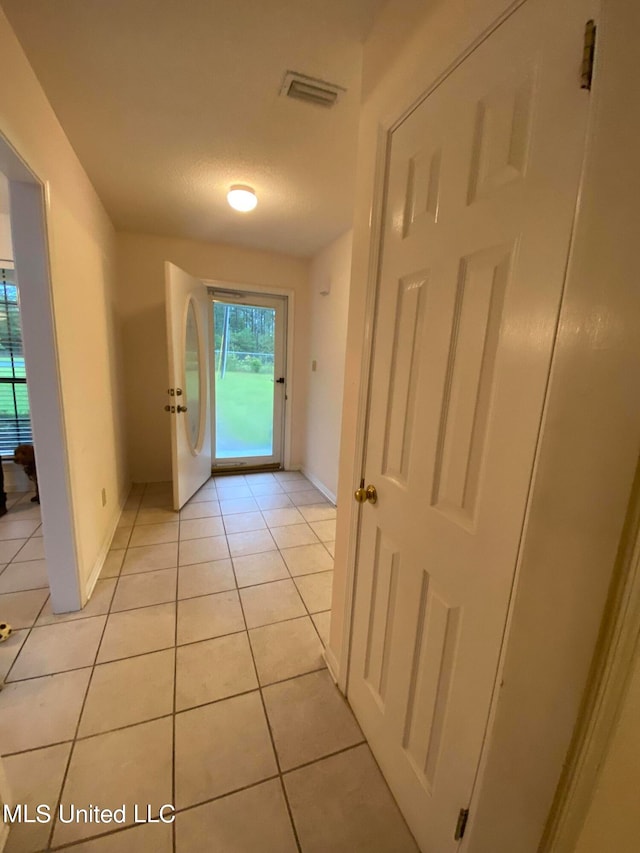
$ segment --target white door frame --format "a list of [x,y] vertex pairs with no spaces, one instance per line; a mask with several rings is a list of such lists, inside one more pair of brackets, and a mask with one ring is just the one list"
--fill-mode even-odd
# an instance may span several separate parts
[[0,169],[9,180],[11,230],[16,273],[20,290],[20,303],[34,445],[38,448],[38,479],[52,608],[55,613],[79,610],[83,605],[80,580],[63,402],[57,346],[54,306],[50,275],[51,245],[48,238],[47,214],[50,206],[49,187],[25,162],[6,138],[0,134]]
[[611,612],[603,627],[599,649],[594,658],[590,688],[585,699],[585,709],[578,727],[564,776],[541,850],[545,853],[572,853],[579,838],[616,725],[625,697],[635,658],[640,652],[640,466],[628,515],[627,532],[621,550],[617,575],[612,586],[610,598]]
[[[607,192],[604,178],[605,162],[616,149],[613,129],[617,126],[611,115],[614,109],[619,121],[626,117],[629,130],[640,124],[640,110],[631,106],[625,83],[632,67],[633,38],[639,13],[627,8],[621,0],[603,0],[603,10],[598,19],[598,44],[596,62],[596,85],[601,87],[598,77],[598,56],[606,55],[608,62],[602,73],[606,90],[604,107],[602,93],[598,92],[593,106],[594,120],[588,132],[588,157],[592,158],[583,188],[581,204],[586,205],[578,221],[578,246],[572,258],[569,282],[575,282],[586,275],[589,281],[586,294],[573,300],[587,323],[603,297],[594,278],[607,274],[597,263],[590,278],[587,257],[602,235],[606,234],[606,250],[602,253],[609,263],[615,256],[615,309],[625,319],[637,305],[628,291],[621,292],[625,274],[635,281],[636,252],[630,243],[631,223],[637,221],[637,181],[628,180],[628,187],[618,188],[615,221],[607,222],[605,228],[595,214],[597,210],[607,209]],[[370,204],[366,233],[362,214],[360,235],[356,229],[355,240],[360,242],[360,257],[354,256],[354,273],[366,282],[364,309],[357,309],[354,325],[363,329],[357,419],[354,415],[349,436],[356,463],[350,468],[351,482],[340,489],[343,500],[348,500],[348,491],[358,487],[363,466],[365,439],[365,421],[371,363],[371,351],[379,248],[384,199],[383,192],[388,141],[393,128],[412,110],[414,104],[428,94],[481,41],[522,3],[517,2],[508,5],[500,17],[490,24],[485,20],[479,36],[465,46],[469,34],[457,32],[457,41],[452,39],[448,65],[436,69],[426,50],[422,67],[411,69],[413,80],[403,65],[393,88],[381,95],[371,111],[368,129],[360,131],[369,137],[369,171],[373,173],[367,192]],[[606,593],[607,578],[613,570],[615,551],[618,545],[625,505],[629,498],[629,486],[635,461],[632,457],[633,444],[640,436],[640,422],[635,404],[625,425],[625,433],[615,454],[615,468],[603,488],[611,503],[606,505],[607,519],[605,543],[600,548],[606,560],[594,589],[599,585]],[[332,615],[338,626],[335,634],[339,647],[326,649],[327,662],[341,689],[347,691],[353,599],[357,553],[358,509],[352,504],[343,508],[343,517],[348,528],[346,551],[342,556],[343,569],[346,575],[344,601],[338,600],[342,608]],[[617,361],[624,364],[624,375],[616,376],[616,381],[629,383],[635,369],[634,359],[640,360],[640,345],[631,343],[627,326],[612,349],[613,355],[605,360],[609,367]],[[603,596],[598,613],[594,607],[582,616],[578,635],[588,641],[583,656],[587,662],[592,651],[597,621],[604,605]],[[558,387],[564,387],[578,376],[575,357],[565,353]],[[610,400],[613,396],[600,384],[584,406],[588,416],[596,416],[596,402]],[[488,849],[486,833],[475,845],[472,814],[471,831],[463,842],[462,849],[472,851]],[[621,155],[630,174],[636,174],[631,143],[627,146],[626,136]],[[546,764],[548,775],[545,791],[552,791],[559,769]],[[587,443],[608,436],[603,425],[595,425]],[[577,484],[578,489],[587,486],[592,490],[598,489],[594,475]],[[581,322],[574,315],[567,319],[565,338],[571,335],[571,325]],[[579,689],[572,686],[572,707],[578,703]],[[393,96],[406,104],[405,109],[393,108]],[[566,853],[570,846],[552,846],[545,849]],[[487,781],[481,776],[477,791],[486,791]],[[375,158],[373,153],[374,119],[377,114]],[[584,798],[576,804],[578,820],[585,802]],[[589,520],[595,525],[598,519],[595,506]],[[510,632],[516,627],[512,609],[509,622]],[[564,436],[567,453],[577,455]],[[550,476],[547,470],[545,486],[548,493],[550,486]],[[610,430],[608,440],[616,444],[615,434]],[[555,454],[562,445],[558,440],[554,448]],[[486,753],[495,748],[490,740]],[[567,493],[566,480],[562,482],[563,492]],[[478,805],[478,796],[474,796],[473,808]],[[572,565],[573,576],[577,573],[575,561]],[[419,84],[422,79],[421,94],[417,97]],[[591,197],[598,196],[599,206]],[[638,630],[637,621],[631,630]],[[367,252],[365,277],[365,246]],[[513,721],[513,702],[510,715]],[[493,804],[484,813],[491,812]]]
[[[284,413],[283,455],[282,453],[283,469],[290,469],[291,454],[292,416],[294,400],[294,363],[293,359],[294,345],[294,334],[295,294],[294,289],[208,279],[203,279],[203,283],[210,288],[231,291],[236,291],[249,294],[254,293],[263,296],[272,296],[285,297],[287,301],[286,307],[285,352],[286,376],[286,399]],[[213,401],[213,370],[211,374],[212,396]],[[214,419],[212,415],[212,442],[213,440]],[[212,322],[210,317],[210,327],[212,330]]]

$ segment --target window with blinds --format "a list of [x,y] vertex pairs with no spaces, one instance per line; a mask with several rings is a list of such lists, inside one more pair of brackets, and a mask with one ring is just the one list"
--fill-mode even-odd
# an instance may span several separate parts
[[0,456],[13,455],[14,450],[19,444],[32,443],[29,402],[27,389],[18,293],[13,270],[0,268]]

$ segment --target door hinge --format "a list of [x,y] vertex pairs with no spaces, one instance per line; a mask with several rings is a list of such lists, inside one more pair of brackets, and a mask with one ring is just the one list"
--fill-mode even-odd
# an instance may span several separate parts
[[590,18],[585,25],[583,49],[583,55],[581,69],[581,88],[590,90],[592,81],[594,64],[596,37],[596,26],[594,20]]
[[462,839],[465,833],[466,827],[468,821],[469,813],[469,809],[461,808],[459,814],[456,826],[454,838],[457,841]]

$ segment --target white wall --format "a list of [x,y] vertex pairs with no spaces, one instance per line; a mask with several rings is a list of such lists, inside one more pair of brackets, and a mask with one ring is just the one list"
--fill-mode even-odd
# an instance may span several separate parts
[[[107,545],[129,483],[126,465],[118,354],[118,321],[114,311],[114,281],[115,233],[98,197],[62,129],[4,14],[0,11],[0,38],[3,62],[10,73],[0,74],[0,127],[9,142],[36,175],[46,184],[48,233],[54,313],[74,523],[81,584],[83,589]],[[101,488],[107,491],[107,505],[102,507]],[[47,453],[40,444],[37,453]]]
[[608,850],[617,853],[636,853],[640,847],[640,830],[638,826],[638,792],[640,788],[640,655],[636,655],[627,692],[594,793],[592,801],[574,853],[603,853]]
[[[637,334],[640,293],[635,285],[633,232],[637,222],[638,173],[634,160],[640,122],[637,99],[624,80],[630,78],[639,10],[623,0],[604,0],[603,50],[598,49],[595,92],[598,98],[589,135],[590,158],[555,359],[546,418],[547,431],[541,445],[517,592],[504,663],[504,675],[479,798],[475,797],[464,849],[474,853],[497,853],[537,849],[571,739],[582,699],[615,560],[640,445],[640,399],[631,393],[640,372],[640,340]],[[357,438],[361,424],[358,415],[366,326],[366,305],[376,271],[372,225],[378,218],[374,181],[383,133],[510,3],[457,0],[429,4],[417,18],[413,0],[387,3],[364,49],[365,99],[361,116],[338,501],[344,508],[338,519],[329,659],[342,680],[349,648],[344,632],[350,610],[350,580],[355,511],[350,492],[357,486],[360,468]],[[400,47],[385,57],[385,26],[394,34],[393,18],[404,19],[404,6],[414,22]]]
[[[335,502],[338,485],[338,468],[348,309],[352,248],[352,231],[349,231],[323,249],[312,258],[309,277],[310,293],[310,338],[309,345],[306,438],[304,470]],[[316,370],[312,371],[312,361],[316,361]],[[321,293],[329,288],[329,293]]]
[[291,437],[291,466],[301,466],[303,459],[305,430],[306,368],[308,361],[308,260],[227,245],[120,232],[117,237],[119,254],[118,304],[124,330],[124,350],[127,367],[125,378],[128,446],[132,477],[135,482],[169,480],[171,476],[170,421],[163,409],[167,399],[168,358],[166,338],[164,262],[168,260],[198,278],[292,289],[295,293],[294,377],[288,377],[293,405],[293,433]]

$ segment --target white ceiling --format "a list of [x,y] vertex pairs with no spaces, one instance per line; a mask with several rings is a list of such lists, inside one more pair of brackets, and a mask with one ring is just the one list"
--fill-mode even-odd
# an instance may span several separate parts
[[[27,0],[2,0],[2,5],[71,142],[118,229],[231,243],[304,255],[312,254],[351,226],[362,43],[383,0]],[[281,83],[288,68],[346,87],[347,94],[332,110],[278,97]],[[258,191],[259,205],[252,214],[236,214],[226,205],[225,194],[231,183],[248,183]]]

